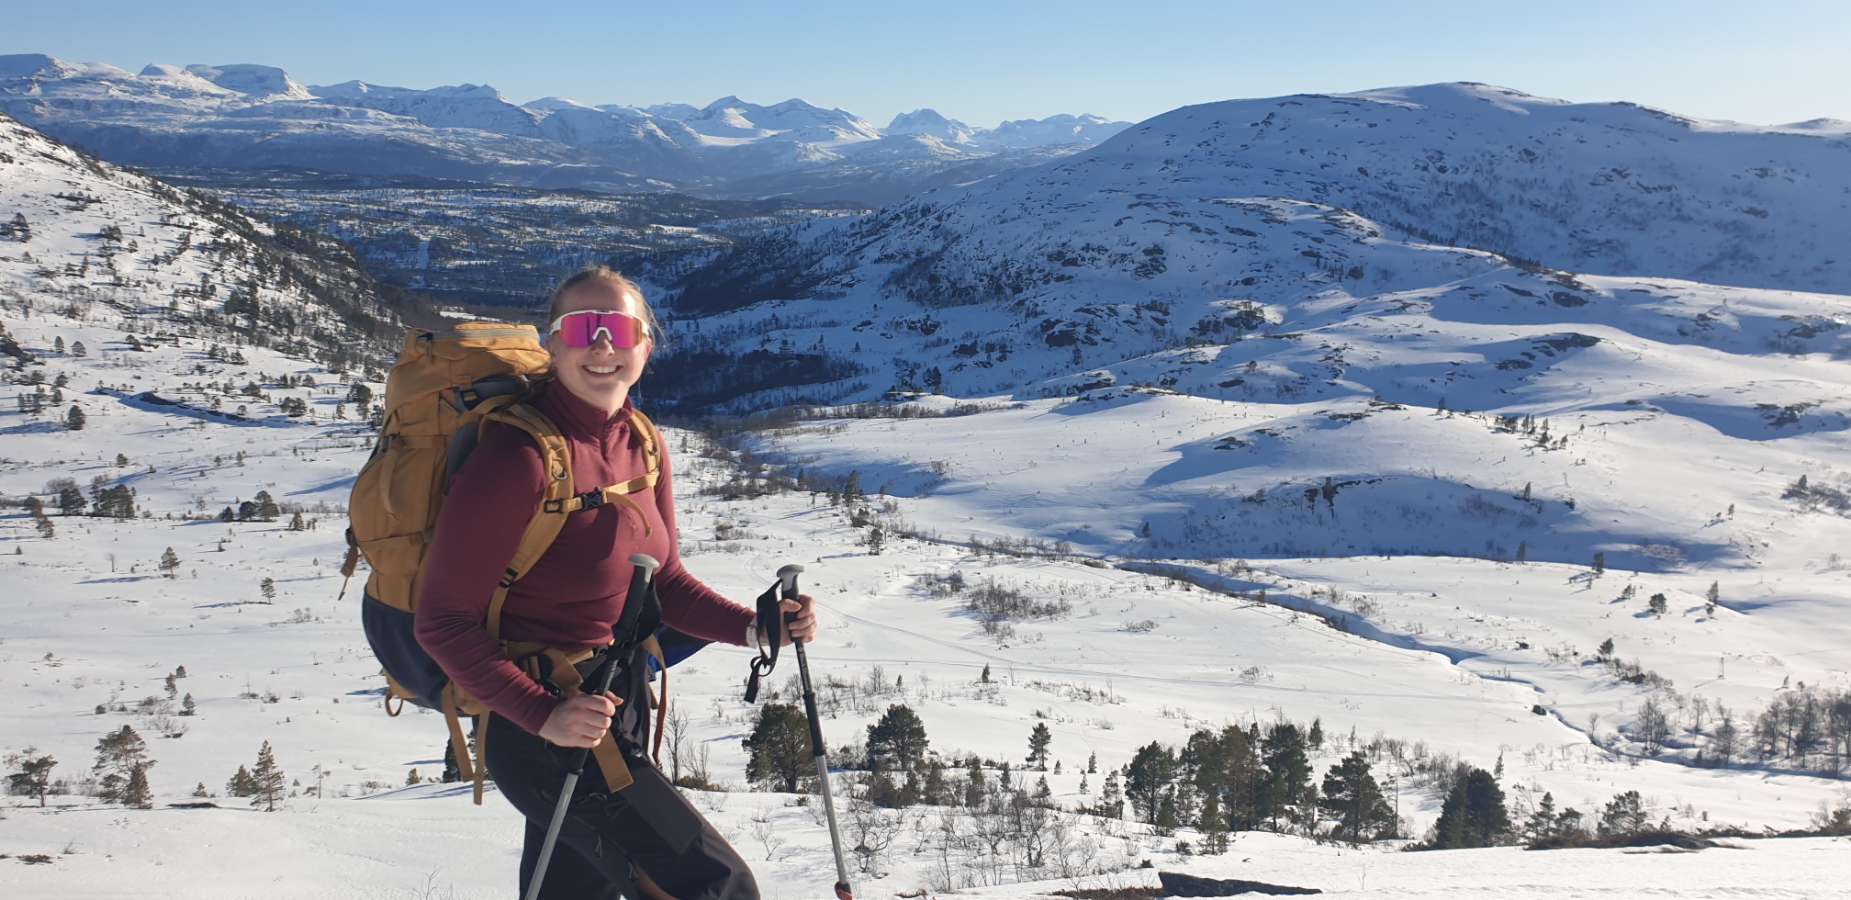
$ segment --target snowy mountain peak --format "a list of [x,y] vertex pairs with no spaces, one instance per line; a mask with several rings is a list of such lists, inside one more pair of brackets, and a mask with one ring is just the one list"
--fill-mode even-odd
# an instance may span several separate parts
[[20,54],[0,55],[0,77],[24,77],[38,75],[50,78],[59,78],[74,74],[75,70],[57,59],[45,54],[28,53]]
[[285,71],[277,67],[254,64],[234,64],[221,66],[190,65],[185,68],[187,72],[230,90],[255,98],[277,100],[306,100],[314,97],[307,88],[290,78]]
[[930,108],[923,108],[896,115],[885,131],[890,135],[913,134],[929,135],[942,141],[955,144],[969,143],[975,135],[975,129],[960,121],[948,118]]
[[591,109],[594,108],[572,99],[553,96],[547,96],[522,105],[524,108],[539,112],[552,112],[562,109]]
[[[643,107],[641,111],[655,117],[676,120],[683,120],[699,114],[701,109],[685,103],[664,103]],[[610,106],[600,106],[601,109],[610,109]]]

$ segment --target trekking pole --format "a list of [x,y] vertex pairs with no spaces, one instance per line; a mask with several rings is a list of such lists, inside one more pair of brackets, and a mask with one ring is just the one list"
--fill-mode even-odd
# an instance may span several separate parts
[[[813,755],[817,766],[817,772],[830,834],[838,878],[834,888],[837,900],[853,900],[852,890],[849,883],[833,804],[827,759],[820,729],[820,723],[803,641],[792,636],[792,642],[796,650]],[[798,601],[797,575],[805,570],[799,565],[789,563],[778,570],[782,599]]]
[[[622,661],[620,656],[628,649],[619,645],[625,643],[627,636],[615,633],[623,628],[626,621],[634,623],[637,612],[646,601],[654,573],[660,567],[657,560],[645,554],[637,554],[629,557],[634,569],[626,600],[625,610],[613,632],[613,643],[605,649],[599,678],[591,693],[595,696],[602,696],[610,691],[617,670]],[[537,863],[525,893],[525,900],[536,900],[572,798],[590,752],[590,748],[578,748],[575,753],[552,817]]]

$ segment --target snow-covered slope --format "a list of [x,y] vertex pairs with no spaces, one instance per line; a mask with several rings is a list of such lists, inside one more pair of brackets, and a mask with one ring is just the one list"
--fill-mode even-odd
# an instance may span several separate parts
[[[991,784],[1045,724],[1055,764],[1045,775],[1058,815],[987,845],[1006,818],[950,805],[891,811],[843,802],[849,846],[867,847],[856,895],[1040,897],[1148,883],[1137,864],[1322,889],[1335,896],[1710,896],[1833,897],[1847,866],[1843,839],[1752,841],[1696,854],[1492,850],[1400,855],[1245,832],[1227,856],[1197,857],[1202,834],[1082,814],[1107,775],[1152,741],[1179,747],[1200,729],[1317,721],[1325,738],[1308,760],[1315,779],[1353,749],[1367,754],[1410,835],[1434,823],[1443,773],[1459,760],[1499,771],[1514,819],[1548,794],[1591,815],[1618,792],[1637,790],[1653,823],[1799,828],[1847,797],[1843,753],[1786,753],[1808,701],[1849,691],[1851,491],[1846,295],[1712,285],[1651,271],[1595,276],[1422,241],[1331,200],[1268,187],[1209,150],[1189,165],[1146,156],[1147,131],[1078,158],[758,240],[683,279],[669,266],[636,269],[675,329],[644,386],[653,411],[670,395],[740,408],[924,387],[959,397],[784,415],[738,440],[757,460],[670,429],[687,565],[729,597],[752,597],[782,562],[802,562],[826,625],[811,653],[833,758],[842,764],[890,703],[915,708],[953,776],[976,753]],[[439,769],[443,730],[433,714],[382,715],[376,669],[336,572],[344,496],[372,441],[352,379],[289,344],[227,348],[188,283],[241,284],[272,257],[233,220],[163,204],[160,183],[115,171],[4,121],[1,197],[27,214],[25,246],[1,238],[0,559],[11,553],[0,661],[14,703],[0,751],[53,753],[66,786],[42,812],[16,797],[0,822],[0,863],[29,896],[225,896],[507,896],[515,886],[519,822],[498,797],[478,811],[456,785],[404,785]],[[819,897],[833,867],[815,804],[745,785],[743,651],[711,647],[674,671],[690,752],[727,791],[689,794],[753,863],[766,897]],[[127,724],[149,740],[156,810],[127,810],[82,793],[97,740]],[[281,813],[257,815],[222,786],[268,740],[293,784]],[[53,488],[59,480],[132,490],[140,519],[60,515]],[[984,627],[973,594],[1018,594],[1045,612]],[[284,507],[276,521],[219,521],[261,490]],[[269,279],[258,287],[259,310],[320,315]],[[17,507],[30,495],[52,504],[47,529]],[[1583,209],[1574,227],[1601,230],[1623,220]],[[220,808],[181,809],[200,784]],[[1769,209],[1769,223],[1803,219],[1802,205]],[[811,489],[781,489],[766,460]],[[1681,223],[1638,241],[1684,240]],[[860,502],[833,503],[853,475]],[[845,802],[862,776],[836,773]],[[1726,722],[1741,743],[1719,758]]]
[[383,302],[380,290],[344,247],[329,238],[260,222],[225,204],[95,160],[0,114],[0,227],[8,232],[0,244],[0,291],[17,301],[56,306],[84,322],[120,330],[110,341],[171,339],[174,334],[292,346],[349,364],[376,361],[397,332],[399,314]]

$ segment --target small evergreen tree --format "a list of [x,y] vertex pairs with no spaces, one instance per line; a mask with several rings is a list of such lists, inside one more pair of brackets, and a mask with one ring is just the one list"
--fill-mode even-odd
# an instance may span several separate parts
[[1493,775],[1481,769],[1473,768],[1465,776],[1458,779],[1446,799],[1439,819],[1435,826],[1435,837],[1431,845],[1432,849],[1454,849],[1493,846],[1503,841],[1511,828],[1501,789]]
[[1329,770],[1323,781],[1321,809],[1336,820],[1333,836],[1356,843],[1375,839],[1382,831],[1394,827],[1393,813],[1372,774],[1366,756],[1359,750],[1353,752],[1340,763]]
[[72,404],[65,419],[65,427],[71,431],[80,431],[85,427],[86,417],[79,406]]
[[82,491],[74,480],[64,477],[53,482],[56,488],[56,501],[62,515],[81,515],[86,505],[86,501]]
[[1648,599],[1648,606],[1651,612],[1656,616],[1664,616],[1668,610],[1668,600],[1665,594],[1661,593],[1655,593]]
[[1261,800],[1263,815],[1269,820],[1274,831],[1281,830],[1280,818],[1302,820],[1306,797],[1311,788],[1311,769],[1307,754],[1306,742],[1297,726],[1291,723],[1277,723],[1269,729],[1261,748],[1262,759],[1265,769]]
[[286,775],[278,766],[270,743],[266,740],[261,747],[255,766],[250,773],[253,805],[264,804],[266,811],[274,811],[276,802],[283,798],[287,783]]
[[1602,836],[1624,836],[1644,831],[1648,821],[1641,795],[1634,789],[1616,795],[1603,809],[1598,826],[1598,833]]
[[256,505],[255,516],[262,521],[274,521],[280,514],[280,508],[268,492],[260,490],[253,499]]
[[891,705],[877,722],[867,727],[867,748],[870,765],[877,770],[886,767],[910,770],[923,758],[929,743],[924,725],[915,712],[903,704]]
[[197,707],[192,695],[187,692],[182,700],[181,716],[195,716]]
[[1523,827],[1523,833],[1526,840],[1533,843],[1549,840],[1557,835],[1559,817],[1555,807],[1552,793],[1546,792]]
[[146,744],[130,725],[124,724],[119,730],[108,734],[98,740],[96,747],[97,756],[92,770],[99,780],[98,796],[107,802],[125,802],[126,789],[135,769],[154,765],[146,756]]
[[1171,750],[1154,741],[1138,749],[1127,768],[1124,786],[1125,795],[1132,805],[1134,813],[1147,822],[1156,823],[1166,791],[1176,774],[1177,760]]
[[12,794],[37,798],[41,807],[45,807],[45,797],[49,789],[51,771],[56,765],[56,759],[48,754],[38,756],[36,747],[28,746],[22,751],[9,755],[6,763],[19,771],[8,774],[9,790]]
[[306,530],[306,524],[302,514],[299,510],[294,513],[288,526],[288,530],[298,532]]
[[753,781],[768,783],[775,791],[798,792],[801,778],[813,759],[810,751],[808,726],[803,713],[793,704],[767,703],[760,708],[759,718],[752,732],[743,742],[748,755],[747,777]]
[[152,795],[147,776],[148,763],[141,763],[132,767],[127,782],[122,791],[121,802],[125,805],[139,809],[152,809]]
[[252,796],[255,791],[254,779],[245,765],[240,765],[236,773],[228,780],[225,790],[228,797],[242,798]]
[[276,588],[273,578],[266,576],[260,583],[260,592],[264,599],[264,603],[274,603],[276,595]]
[[175,573],[182,563],[171,546],[166,548],[158,564],[163,573],[164,577],[171,579],[176,577]]
[[1041,770],[1046,771],[1051,741],[1051,733],[1045,722],[1038,722],[1032,731],[1029,741],[1029,752],[1027,758],[1027,763]]
[[1217,794],[1209,793],[1203,802],[1196,827],[1203,835],[1203,853],[1217,855],[1227,852],[1229,845],[1229,835],[1226,818],[1222,813]]

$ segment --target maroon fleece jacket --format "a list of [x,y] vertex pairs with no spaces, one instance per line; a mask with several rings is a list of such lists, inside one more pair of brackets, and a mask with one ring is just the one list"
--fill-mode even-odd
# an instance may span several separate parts
[[[438,519],[415,611],[415,634],[420,644],[456,683],[495,712],[536,735],[559,702],[502,655],[486,628],[487,608],[497,584],[544,495],[545,474],[539,449],[523,430],[492,424],[454,477]],[[664,621],[691,636],[743,646],[754,611],[730,601],[691,575],[682,564],[678,549],[669,454],[661,447],[660,478],[653,500],[647,492],[629,495],[651,528],[648,536],[636,513],[618,503],[572,513],[556,541],[509,593],[503,608],[500,635],[502,640],[539,642],[571,652],[606,645],[623,608],[633,567],[627,560],[633,553],[647,553],[662,562],[656,579]],[[633,432],[628,404],[612,418],[554,384],[533,403],[562,431],[569,443],[574,487],[581,492],[630,480],[646,472],[645,456]]]

